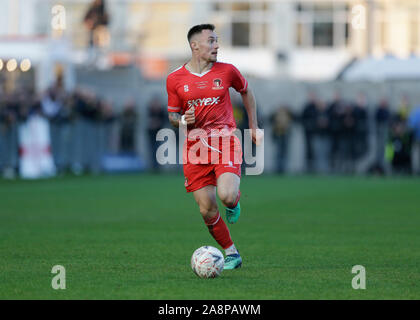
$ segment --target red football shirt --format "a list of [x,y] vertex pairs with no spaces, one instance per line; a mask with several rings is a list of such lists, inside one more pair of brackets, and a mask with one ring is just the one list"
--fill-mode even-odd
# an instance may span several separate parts
[[179,112],[183,115],[186,110],[193,106],[195,107],[195,124],[189,127],[189,129],[198,128],[205,130],[210,135],[212,129],[222,130],[229,134],[236,130],[236,125],[229,93],[229,88],[232,87],[240,93],[245,92],[248,86],[248,82],[232,64],[215,62],[210,70],[201,74],[192,73],[185,68],[185,64],[168,75],[167,79],[168,107],[168,112]]

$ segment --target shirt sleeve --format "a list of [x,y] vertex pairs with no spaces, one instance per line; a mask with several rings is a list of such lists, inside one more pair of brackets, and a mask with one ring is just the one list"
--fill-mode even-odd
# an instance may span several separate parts
[[180,100],[176,92],[176,88],[175,87],[174,82],[169,76],[167,79],[166,85],[168,97],[168,107],[167,105],[168,112],[180,112],[181,110],[181,105]]
[[248,87],[248,82],[242,75],[236,67],[232,65],[232,83],[231,85],[237,92],[242,93],[246,92],[246,91]]

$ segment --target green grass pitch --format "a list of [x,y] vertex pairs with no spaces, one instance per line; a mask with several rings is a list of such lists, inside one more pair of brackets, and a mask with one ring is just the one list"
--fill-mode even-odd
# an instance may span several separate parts
[[[0,181],[0,299],[270,299],[420,299],[420,179],[407,178],[303,177],[243,176],[241,183],[241,217],[237,224],[229,226],[232,237],[243,257],[243,266],[240,270],[226,271],[217,279],[199,279],[190,269],[190,258],[194,250],[203,245],[217,246],[204,224],[191,194],[185,192],[182,175],[168,174],[157,175],[141,174],[133,175],[68,177],[39,181]],[[54,290],[50,284],[55,275],[50,272],[54,265],[64,265],[66,273],[66,290]],[[357,264],[366,268],[366,290],[352,289],[352,268]]]

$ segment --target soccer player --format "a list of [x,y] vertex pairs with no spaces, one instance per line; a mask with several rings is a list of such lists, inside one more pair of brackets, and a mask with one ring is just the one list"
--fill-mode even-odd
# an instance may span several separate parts
[[[232,269],[239,268],[242,264],[242,259],[232,240],[226,224],[220,215],[216,199],[216,187],[218,197],[226,208],[226,218],[229,223],[236,223],[240,215],[240,185],[242,154],[241,145],[238,138],[233,134],[236,128],[229,92],[230,86],[240,93],[249,119],[249,125],[253,142],[258,144],[262,138],[258,130],[255,98],[249,87],[248,82],[234,66],[230,64],[217,62],[217,56],[219,47],[217,35],[214,31],[215,27],[211,24],[203,24],[192,27],[189,31],[187,37],[192,53],[191,60],[168,75],[167,79],[168,109],[169,119],[172,125],[177,128],[184,124],[187,128],[187,138],[183,152],[183,166],[185,178],[185,185],[187,192],[192,192],[201,214],[212,236],[225,251],[226,256],[224,269]],[[197,134],[191,134],[195,129]]]

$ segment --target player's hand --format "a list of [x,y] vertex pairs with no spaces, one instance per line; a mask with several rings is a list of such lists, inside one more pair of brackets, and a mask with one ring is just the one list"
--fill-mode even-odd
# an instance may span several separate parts
[[187,110],[184,114],[185,118],[185,120],[187,123],[187,125],[190,125],[195,123],[195,109],[196,108],[192,107],[191,108]]
[[264,136],[264,131],[257,127],[258,128],[255,128],[251,129],[251,137],[254,144],[258,146],[262,144]]

